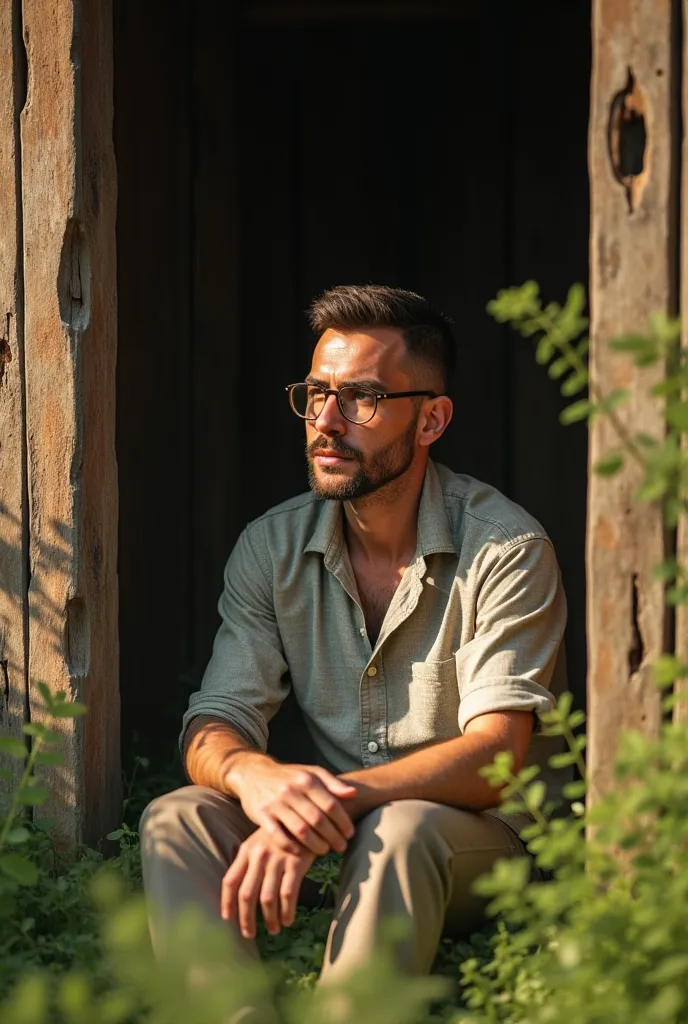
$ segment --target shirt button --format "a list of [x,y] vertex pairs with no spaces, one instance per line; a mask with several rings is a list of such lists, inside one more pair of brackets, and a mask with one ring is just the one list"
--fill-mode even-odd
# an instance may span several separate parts
[[370,677],[374,677],[377,673],[377,668],[373,665],[374,666],[370,666],[367,670],[367,675]]
[[364,637],[367,635],[367,632],[365,627],[361,627],[359,631],[361,636]]
[[370,741],[367,745],[368,751],[373,754],[377,752],[379,748],[378,743],[374,741]]

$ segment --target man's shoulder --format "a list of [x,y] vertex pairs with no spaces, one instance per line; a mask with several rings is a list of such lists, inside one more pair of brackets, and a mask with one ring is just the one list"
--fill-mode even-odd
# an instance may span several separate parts
[[247,524],[246,531],[253,544],[267,545],[274,554],[276,546],[284,554],[303,549],[312,534],[322,512],[324,503],[309,491],[295,496],[270,508],[261,515]]
[[549,539],[545,530],[535,517],[495,487],[466,474],[456,473],[442,465],[435,464],[441,484],[447,516],[455,540],[461,542],[468,534],[485,542],[507,547],[514,543],[531,539]]

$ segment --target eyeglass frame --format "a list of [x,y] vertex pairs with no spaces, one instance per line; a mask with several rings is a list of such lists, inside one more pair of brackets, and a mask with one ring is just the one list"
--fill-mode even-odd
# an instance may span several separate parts
[[[346,420],[354,425],[364,425],[370,422],[374,417],[380,400],[408,397],[428,397],[435,398],[443,396],[439,393],[429,390],[424,390],[381,393],[365,385],[358,386],[353,384],[347,385],[340,389],[328,389],[316,384],[305,381],[287,385],[285,389],[289,396],[290,407],[298,417],[309,422],[314,422],[322,415],[322,411],[315,416],[306,416],[298,412],[294,407],[292,396],[293,389],[299,386],[304,386],[318,389],[325,397],[325,405],[330,395],[334,395],[336,399],[338,408],[341,414]],[[375,405],[369,418],[363,421],[351,420],[343,410],[340,396],[340,392],[347,389],[367,392],[375,397]]]

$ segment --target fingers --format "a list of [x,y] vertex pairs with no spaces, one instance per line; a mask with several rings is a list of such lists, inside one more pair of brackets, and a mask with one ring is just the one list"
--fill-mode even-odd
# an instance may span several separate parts
[[248,856],[246,850],[242,844],[237,853],[235,859],[223,878],[221,888],[221,915],[223,919],[228,921],[235,920],[237,916],[237,901],[238,891],[248,866]]
[[265,814],[260,821],[260,826],[265,829],[277,847],[284,852],[297,856],[302,850],[301,844],[291,837],[287,833],[279,820],[271,815]]
[[246,939],[251,939],[255,937],[256,929],[256,911],[258,898],[262,888],[268,851],[257,848],[253,848],[247,869],[238,890],[237,900],[238,914],[238,922],[242,936]]
[[[313,786],[310,796],[313,802],[334,826],[345,840],[351,839],[355,832],[354,824],[345,809],[337,798],[323,785]],[[330,845],[340,852],[344,852],[345,846],[341,849],[330,841]],[[322,834],[327,838],[324,832]]]
[[[291,795],[289,804],[283,801],[272,806],[271,812],[301,845],[316,855],[322,855],[328,852],[330,848],[329,844],[314,830],[302,815],[293,809],[293,804],[300,808],[311,803],[304,797],[296,793]],[[316,807],[313,812],[318,812]]]
[[319,766],[312,766],[310,770],[312,774],[316,775],[329,791],[329,792],[338,797],[343,798],[351,797],[356,795],[356,788],[340,779],[325,769]]
[[[291,803],[293,808],[325,844],[328,850],[332,848],[341,853],[345,852],[347,845],[347,838],[343,832],[347,825],[347,817],[336,799],[324,789],[310,793],[310,800],[306,795],[298,794]],[[336,824],[329,815],[336,813],[338,808],[340,812],[339,819],[343,818],[342,829]],[[302,842],[301,836],[294,833]]]
[[279,895],[281,920],[284,927],[292,926],[296,915],[297,903],[302,881],[309,865],[301,860],[290,859],[287,863],[281,881]]
[[274,936],[280,931],[280,889],[284,868],[284,860],[273,857],[269,860],[264,872],[263,880],[260,892],[260,906],[267,931]]

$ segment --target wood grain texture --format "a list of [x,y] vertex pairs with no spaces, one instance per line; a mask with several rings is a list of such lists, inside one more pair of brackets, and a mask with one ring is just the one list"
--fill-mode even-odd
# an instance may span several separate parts
[[64,764],[52,772],[50,801],[44,812],[56,819],[57,833],[66,841],[97,840],[119,817],[119,748],[116,554],[117,496],[114,448],[115,284],[114,261],[115,175],[112,141],[110,7],[107,0],[80,5],[70,0],[59,0],[48,6],[37,0],[26,0],[23,8],[28,67],[28,97],[21,119],[28,449],[30,507],[29,664],[31,716],[42,717],[35,687],[40,680],[89,706],[87,718],[62,721]]
[[[684,132],[681,158],[680,179],[681,202],[680,249],[682,255],[679,286],[680,292],[680,308],[682,319],[682,344],[684,349],[688,347],[688,134]],[[681,605],[676,608],[675,635],[676,657],[688,663],[688,605]],[[683,51],[681,55],[682,109],[684,126],[688,122],[688,27],[684,20],[683,43]],[[675,685],[675,693],[677,700],[673,714],[674,721],[684,723],[688,722],[688,679],[681,679]],[[684,566],[688,565],[688,517],[684,515],[679,522],[677,532],[677,556],[680,563]]]
[[[11,0],[1,0],[0,5],[0,735],[20,736],[26,708],[26,636],[28,619],[26,566],[27,560],[25,475],[26,470],[23,359],[23,305],[21,289],[21,209],[19,193],[20,155],[18,132],[19,107],[23,101],[22,42],[18,31],[19,5]],[[19,769],[18,762],[9,760],[1,766],[10,768],[15,776]]]
[[[658,403],[648,397],[648,388],[662,371],[637,371],[625,356],[611,352],[607,341],[624,331],[643,330],[652,311],[673,311],[675,295],[676,202],[674,164],[677,139],[673,98],[678,88],[672,58],[672,3],[668,0],[596,0],[593,6],[593,63],[589,158],[591,186],[591,372],[594,385],[606,393],[617,387],[627,387],[632,397],[621,413],[628,430],[662,436],[664,414]],[[610,787],[619,730],[632,727],[656,735],[661,721],[660,697],[652,678],[652,661],[665,649],[669,624],[661,584],[652,578],[652,569],[666,554],[660,509],[633,501],[641,473],[628,459],[625,470],[609,480],[590,475],[587,536],[589,765],[592,799]],[[631,75],[643,106],[646,145],[639,161],[637,139],[624,139],[625,166],[614,170],[609,145],[610,113],[629,83]],[[607,419],[599,419],[590,434],[590,461],[592,465],[616,444],[616,436]],[[630,167],[635,176],[630,190],[622,180]]]

